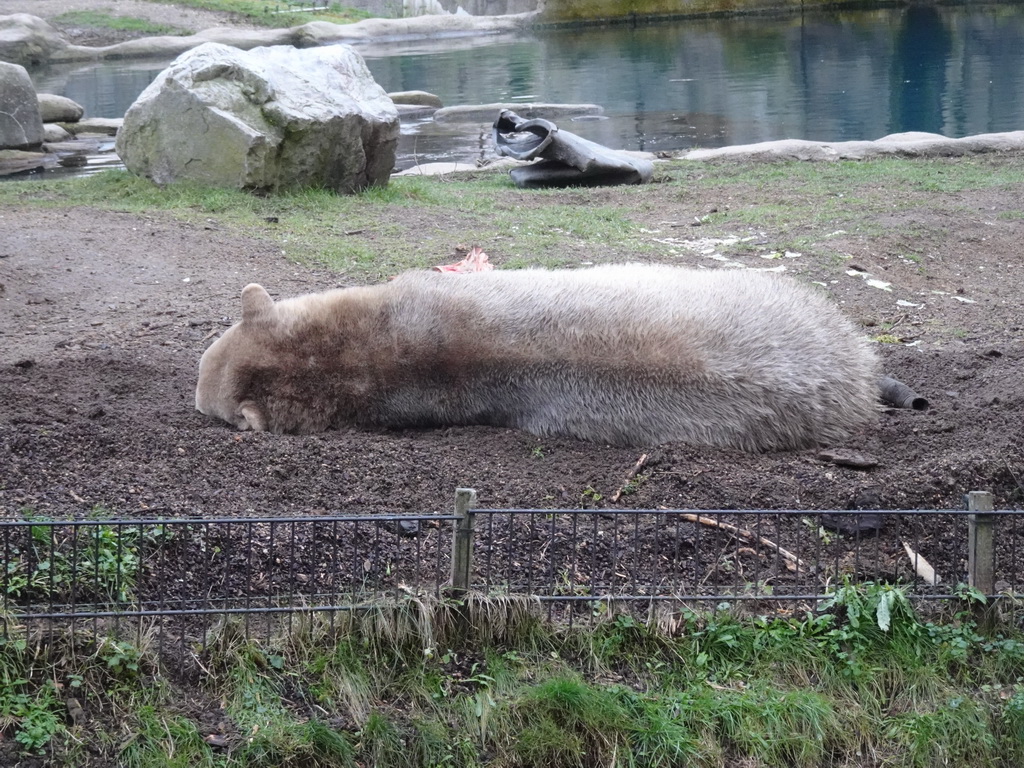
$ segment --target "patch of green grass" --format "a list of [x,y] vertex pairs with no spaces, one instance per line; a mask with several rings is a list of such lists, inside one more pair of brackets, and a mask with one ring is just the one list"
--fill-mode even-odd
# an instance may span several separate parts
[[997,751],[997,745],[986,708],[969,697],[955,696],[938,704],[934,709],[916,710],[895,718],[891,726],[891,733],[899,740],[898,756],[894,764],[911,768],[927,768],[938,765],[993,766],[1001,764]]
[[900,336],[890,333],[883,333],[874,336],[873,340],[879,343],[886,344],[898,344],[902,342],[902,338]]
[[[296,617],[290,632],[253,643],[233,621],[215,631],[200,656],[203,671],[199,690],[185,695],[223,703],[231,737],[230,751],[212,750],[179,705],[173,684],[160,677],[146,647],[107,639],[72,651],[60,637],[45,644],[0,641],[0,728],[19,735],[25,752],[67,753],[69,744],[98,751],[123,766],[374,766],[378,768],[434,766],[529,765],[644,767],[751,765],[799,767],[851,764],[870,754],[893,766],[1017,764],[1024,748],[1024,639],[1012,628],[991,636],[979,634],[967,603],[944,623],[923,622],[900,589],[885,585],[843,585],[819,612],[787,617],[747,616],[730,609],[676,613],[671,635],[627,614],[607,615],[592,626],[570,629],[545,626],[504,598],[462,606],[472,620],[460,629],[452,622],[451,604],[416,601],[328,618]],[[105,745],[93,741],[95,728],[66,732],[63,699],[71,692],[134,735],[107,734]]]
[[807,192],[817,192],[820,198],[839,195],[846,197],[860,187],[889,187],[899,191],[919,191],[948,193],[1020,184],[1024,183],[1024,169],[1016,164],[991,163],[984,156],[949,159],[924,159],[880,158],[860,161],[808,162],[794,160],[760,163],[730,162],[695,163],[691,161],[678,161],[671,166],[674,173],[681,166],[688,166],[683,181],[687,187],[713,187],[738,183],[744,183],[764,189],[766,196],[784,195],[797,188]]
[[165,768],[215,768],[223,763],[206,743],[194,723],[179,715],[174,715],[152,704],[144,704],[133,710],[133,734],[121,747],[118,757],[120,768],[151,768],[156,765]]
[[22,754],[59,756],[65,761],[54,764],[78,765],[83,743],[80,717],[84,703],[94,714],[106,709],[131,718],[146,705],[160,700],[164,686],[150,677],[143,685],[143,676],[152,674],[155,668],[146,649],[148,634],[140,630],[137,644],[102,636],[94,640],[92,636],[59,631],[33,638],[13,636],[19,631],[9,617],[3,628],[12,635],[0,636],[0,731],[19,745]]
[[[1024,164],[960,158],[823,163],[669,163],[658,184],[609,190],[519,190],[504,173],[480,172],[458,177],[394,177],[386,185],[348,196],[316,189],[266,196],[183,183],[160,187],[123,171],[108,171],[83,178],[55,181],[29,181],[0,185],[0,205],[76,206],[150,214],[158,210],[171,217],[271,243],[293,263],[326,265],[354,282],[378,282],[405,270],[453,262],[458,246],[480,245],[499,268],[564,267],[609,261],[665,260],[666,251],[675,252],[674,241],[744,236],[722,252],[745,256],[773,251],[796,251],[805,257],[786,264],[791,270],[832,268],[842,263],[852,238],[861,243],[875,238],[898,241],[887,246],[911,262],[921,258],[915,245],[947,238],[960,211],[957,190],[996,184],[1024,188]],[[693,200],[708,201],[698,230],[691,230]],[[690,211],[677,214],[675,197]],[[682,219],[678,221],[651,220],[651,216]]]
[[30,663],[26,657],[27,648],[24,641],[0,638],[0,729],[13,732],[13,739],[25,754],[43,754],[46,748],[54,737],[65,732],[56,686],[52,680],[46,680],[37,685],[30,679],[24,676]]
[[770,684],[756,683],[751,685],[730,687],[716,691],[705,686],[690,692],[685,720],[690,722],[696,732],[703,732],[719,744],[723,752],[744,757],[766,765],[804,766],[811,768],[821,765],[832,751],[852,752],[856,746],[855,731],[847,721],[848,711],[844,713],[836,701],[813,690],[784,690]]
[[[329,653],[294,654],[299,657],[305,674],[311,681],[310,692],[317,703],[330,711],[343,713],[353,722],[360,725],[367,723],[371,713],[372,692],[380,690],[385,683],[381,676],[387,674],[386,670],[368,668],[363,664],[360,653],[348,642],[343,640],[336,643]],[[309,648],[306,643],[298,646]]]
[[624,749],[630,718],[613,691],[592,685],[573,677],[555,677],[527,690],[515,705],[516,735],[512,750],[519,763],[525,765],[589,766],[605,763],[605,756]]
[[678,186],[682,198],[705,195],[710,191],[740,188],[744,197],[763,195],[764,203],[720,210],[705,217],[705,223],[718,230],[729,230],[737,225],[785,231],[794,222],[814,233],[811,238],[820,238],[839,228],[865,237],[879,234],[886,224],[877,220],[915,209],[934,207],[937,195],[954,195],[965,191],[1024,185],[1024,169],[1018,164],[995,164],[983,157],[908,161],[900,158],[885,158],[860,161],[817,162],[787,161],[765,163],[731,162],[694,163],[690,161],[678,161],[670,165],[672,184]]
[[[299,263],[319,263],[362,280],[380,280],[407,269],[424,268],[452,260],[455,245],[502,244],[514,253],[506,257],[502,267],[578,265],[578,248],[628,247],[642,251],[651,247],[634,241],[637,226],[629,220],[628,211],[608,206],[595,206],[582,215],[578,206],[559,198],[545,202],[514,190],[507,179],[490,174],[486,178],[456,182],[410,177],[395,178],[385,187],[373,187],[354,195],[340,195],[324,190],[309,190],[264,197],[244,192],[183,183],[162,187],[123,171],[109,171],[77,179],[0,185],[0,204],[29,204],[54,207],[84,206],[137,213],[163,211],[182,220],[234,231],[274,241],[288,258]],[[511,204],[494,204],[495,193],[512,199]]]
[[[314,21],[325,21],[341,24],[349,23],[372,17],[368,11],[347,7],[337,2],[331,2],[327,9],[314,12],[298,12],[298,9],[312,7],[312,3],[283,0],[175,0],[176,5],[190,7],[204,10],[230,13],[248,22],[275,28],[295,26]],[[401,5],[397,3],[396,8],[400,9]]]
[[192,34],[187,30],[130,16],[114,15],[101,11],[81,10],[79,11],[69,11],[55,17],[54,21],[59,24],[132,32],[150,36],[163,35],[173,35],[178,36]]
[[354,749],[348,738],[307,711],[295,711],[295,705],[284,697],[284,688],[290,676],[282,657],[264,651],[250,642],[231,648],[219,662],[219,672],[224,683],[226,710],[246,739],[235,755],[240,764],[270,768],[354,766]]
[[987,687],[987,693],[996,695],[1003,703],[1002,710],[993,722],[1000,745],[999,749],[1006,757],[1008,763],[1017,765],[1024,764],[1024,684],[1019,682],[1014,685],[1006,687],[1001,686]]
[[415,756],[408,748],[407,740],[386,715],[378,711],[372,711],[359,733],[360,754],[367,760],[369,765],[386,765],[401,768],[412,768],[416,765]]

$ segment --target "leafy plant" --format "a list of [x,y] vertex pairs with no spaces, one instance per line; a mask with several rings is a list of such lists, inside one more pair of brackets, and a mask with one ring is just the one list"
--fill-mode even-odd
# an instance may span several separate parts
[[12,718],[17,724],[15,739],[28,753],[41,754],[53,736],[63,728],[62,721],[57,717],[58,705],[53,683],[49,682],[36,691],[34,695],[26,690],[29,681],[22,679],[13,681],[14,690],[0,695],[0,719]]
[[38,523],[26,526],[26,535],[21,541],[9,545],[5,569],[4,588],[7,594],[16,599],[96,599],[114,602],[130,602],[141,564],[140,548],[143,544],[156,542],[167,534],[158,525],[148,526],[46,524]]

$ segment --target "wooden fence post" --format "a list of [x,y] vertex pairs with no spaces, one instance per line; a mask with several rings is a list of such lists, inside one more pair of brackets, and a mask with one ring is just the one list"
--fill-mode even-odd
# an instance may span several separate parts
[[[993,511],[993,496],[990,492],[973,491],[968,494],[969,525],[968,538],[968,585],[985,595],[992,595],[995,591],[995,526],[996,516],[988,513]],[[994,604],[990,601],[979,608],[978,617],[980,625],[988,631],[994,627],[996,613]]]
[[459,518],[453,532],[452,557],[452,593],[457,597],[464,595],[469,589],[472,570],[472,557],[475,516],[470,511],[476,504],[477,495],[475,489],[457,488],[455,496],[455,514]]

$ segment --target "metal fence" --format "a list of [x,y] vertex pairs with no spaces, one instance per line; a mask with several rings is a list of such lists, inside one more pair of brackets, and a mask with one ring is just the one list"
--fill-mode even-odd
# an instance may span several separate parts
[[155,630],[158,645],[178,643],[202,647],[213,624],[236,616],[246,637],[271,636],[281,621],[290,622],[295,615],[315,611],[329,615],[390,598],[439,593],[450,572],[452,514],[404,516],[141,520],[0,520],[0,594],[0,634],[53,629],[60,625],[98,635],[129,636]]
[[764,510],[478,509],[473,491],[459,490],[453,513],[399,516],[144,520],[0,520],[0,634],[65,628],[121,637],[155,629],[159,645],[204,647],[213,625],[233,617],[247,636],[270,636],[302,614],[317,613],[332,622],[337,614],[389,602],[475,594],[535,596],[552,618],[574,620],[595,615],[613,603],[638,608],[737,601],[756,602],[760,611],[812,607],[841,583],[870,581],[904,585],[915,599],[940,599],[954,596],[961,582],[989,595],[1024,591],[1019,552],[1023,511],[992,511],[990,495],[972,492],[967,510],[830,511]]

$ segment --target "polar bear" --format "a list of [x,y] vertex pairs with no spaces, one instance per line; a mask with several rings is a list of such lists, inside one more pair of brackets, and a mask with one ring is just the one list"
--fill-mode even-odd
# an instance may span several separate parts
[[878,412],[877,361],[871,345],[820,291],[775,274],[628,264],[569,270],[503,270],[456,275],[414,270],[382,285],[338,289],[275,302],[261,285],[251,283],[242,291],[242,319],[206,350],[200,362],[196,399],[197,410],[241,428],[280,433],[309,433],[342,426],[378,428],[494,425],[609,444],[644,446],[671,441],[754,452],[799,449],[838,442],[876,418]]

